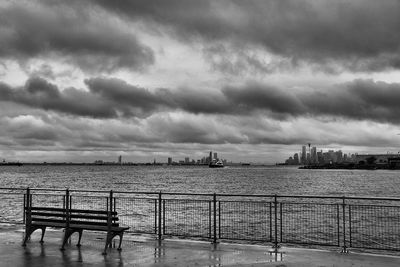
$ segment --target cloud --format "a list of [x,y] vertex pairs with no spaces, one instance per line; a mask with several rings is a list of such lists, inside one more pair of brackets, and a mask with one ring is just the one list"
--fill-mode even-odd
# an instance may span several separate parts
[[105,117],[116,117],[116,111],[110,107],[106,101],[90,94],[84,91],[73,88],[68,88],[61,92],[58,87],[41,78],[34,77],[29,79],[23,87],[17,88],[12,88],[4,83],[0,83],[0,100],[23,104],[30,107],[59,112],[80,116]]
[[[188,114],[198,114],[244,116],[259,114],[283,121],[298,117],[309,117],[323,120],[327,118],[331,120],[337,118],[349,120],[368,120],[398,124],[400,120],[397,115],[400,111],[400,84],[394,83],[376,82],[372,80],[356,80],[346,83],[334,85],[327,85],[322,88],[308,88],[304,89],[283,88],[272,85],[253,82],[248,82],[241,86],[227,86],[213,92],[190,89],[189,88],[176,90],[162,88],[151,91],[147,89],[131,85],[122,80],[113,78],[93,78],[84,80],[90,91],[81,90],[74,88],[67,88],[61,91],[58,87],[39,77],[31,77],[23,87],[13,88],[4,83],[0,83],[0,101],[14,102],[31,107],[73,115],[97,118],[144,118],[162,112],[182,111]],[[195,129],[191,124],[185,127]]]
[[327,71],[348,69],[354,71],[378,71],[400,67],[400,35],[396,34],[400,25],[398,18],[399,2],[395,0],[387,0],[378,2],[373,0],[358,0],[349,2],[345,0],[333,1],[328,0],[322,1],[303,0],[295,1],[278,0],[274,1],[253,0],[243,1],[189,1],[185,0],[163,1],[156,0],[132,1],[104,1],[92,1],[102,6],[106,9],[125,16],[134,21],[144,20],[156,24],[155,28],[161,30],[163,26],[173,30],[175,36],[182,40],[190,40],[197,43],[200,37],[205,43],[221,42],[234,43],[239,45],[250,44],[262,47],[271,53],[290,59],[288,63],[300,61],[321,65]]
[[142,70],[154,63],[154,55],[151,49],[139,41],[130,27],[122,24],[115,18],[109,17],[92,6],[78,4],[70,5],[43,5],[39,3],[24,3],[20,5],[15,3],[0,7],[0,57],[16,59],[21,63],[36,57],[58,58],[78,66],[82,69],[89,72],[111,72],[121,68],[128,68],[132,70]]
[[85,83],[93,95],[97,95],[114,103],[113,108],[117,109],[122,112],[126,116],[140,116],[157,111],[159,107],[170,105],[163,98],[152,93],[149,90],[128,84],[124,80],[109,78],[100,78],[85,79]]
[[223,89],[224,94],[229,100],[234,105],[245,110],[262,110],[270,112],[277,118],[287,119],[288,116],[293,117],[311,117],[318,118],[326,116],[333,118],[341,118],[351,120],[369,120],[396,124],[400,123],[400,119],[395,115],[400,112],[400,108],[398,104],[400,100],[400,84],[396,83],[375,82],[372,80],[365,80],[359,79],[348,83],[333,85],[328,85],[323,88],[310,88],[302,90],[288,89],[261,84],[250,83],[241,87],[228,87]]

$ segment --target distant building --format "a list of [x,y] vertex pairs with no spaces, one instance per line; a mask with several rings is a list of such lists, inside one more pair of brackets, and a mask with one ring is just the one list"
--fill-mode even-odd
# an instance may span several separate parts
[[296,164],[297,166],[300,162],[299,161],[299,157],[298,153],[295,153],[293,158],[295,166]]
[[188,164],[190,161],[189,157],[185,157],[185,164]]
[[337,151],[336,152],[336,162],[340,163],[343,162],[343,154],[341,150]]
[[312,147],[311,150],[311,156],[310,154],[311,159],[311,163],[314,164],[318,163],[317,154],[317,150],[316,152],[317,148],[316,147]]
[[371,164],[388,164],[391,159],[397,158],[400,157],[396,154],[361,154],[355,156],[355,163],[360,165]]
[[218,159],[217,153],[214,153],[214,159]]
[[172,165],[172,157],[168,157],[168,165]]
[[118,158],[118,164],[122,164],[122,157],[121,154]]
[[306,158],[307,156],[306,150],[306,146],[302,146],[301,158],[301,162],[302,164],[306,164],[307,160]]
[[323,155],[323,151],[322,150],[319,152],[317,152],[317,160],[319,164],[323,164],[324,162]]

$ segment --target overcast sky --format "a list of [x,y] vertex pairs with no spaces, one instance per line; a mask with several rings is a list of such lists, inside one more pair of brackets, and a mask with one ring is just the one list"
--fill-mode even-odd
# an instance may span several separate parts
[[199,159],[212,150],[224,158],[235,161],[273,163],[281,161],[300,150],[302,145],[310,143],[319,149],[340,149],[346,153],[399,153],[400,146],[400,2],[396,0],[292,0],[230,0],[185,0],[85,1],[77,0],[0,1],[0,158],[9,161],[55,161],[92,162],[97,159],[116,161],[119,154],[124,161],[143,162],[156,160],[166,162],[168,156],[178,160],[187,157]]

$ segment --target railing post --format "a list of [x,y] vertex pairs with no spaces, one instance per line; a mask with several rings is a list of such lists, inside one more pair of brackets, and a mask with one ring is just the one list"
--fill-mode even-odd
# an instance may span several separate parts
[[212,229],[211,231],[212,227],[212,218],[211,201],[209,201],[208,203],[209,208],[208,212],[209,218],[208,217],[209,221],[208,220],[209,224],[209,238],[211,241],[212,235],[211,233]]
[[29,187],[27,187],[26,194],[24,194],[23,199],[23,221],[24,225],[26,222],[26,214],[27,210],[26,210],[28,206],[27,203],[28,203],[27,201],[28,197]]
[[270,238],[269,242],[272,242],[273,231],[272,228],[273,230],[272,215],[272,204],[270,201],[269,206],[269,218],[270,224],[269,222],[270,230],[269,228],[270,232]]
[[162,235],[165,236],[165,222],[166,214],[165,216],[166,211],[166,207],[165,205],[166,201],[164,198],[162,201],[162,208],[163,206],[162,211]]
[[158,239],[161,240],[162,238],[162,192],[160,191],[158,195]]
[[31,202],[30,189],[31,188],[27,187],[26,194],[26,199],[24,205],[24,223],[31,223]]
[[352,218],[351,205],[348,205],[349,215],[349,247],[352,247]]
[[345,196],[343,196],[342,199],[342,213],[343,233],[343,245],[341,253],[346,253],[348,252],[346,244],[346,212],[345,208],[346,208]]
[[70,220],[70,193],[68,187],[66,190],[66,194],[65,196],[66,202],[65,206],[66,210],[66,228],[69,228]]
[[278,243],[278,203],[277,196],[275,193],[274,198],[274,216],[275,222],[274,231],[275,229],[274,243],[273,247],[276,253],[279,247],[280,247]]
[[157,218],[158,212],[157,207],[158,209],[157,200],[158,199],[154,199],[154,234],[157,234]]
[[216,193],[214,193],[213,196],[213,243],[216,244],[217,242],[217,202]]
[[218,204],[218,239],[221,239],[221,201],[219,201]]
[[113,209],[113,190],[110,190],[109,199],[109,204],[108,219],[107,221],[108,233],[112,232],[111,231],[112,225]]
[[337,244],[339,248],[340,246],[340,205],[338,202],[336,205],[337,224]]

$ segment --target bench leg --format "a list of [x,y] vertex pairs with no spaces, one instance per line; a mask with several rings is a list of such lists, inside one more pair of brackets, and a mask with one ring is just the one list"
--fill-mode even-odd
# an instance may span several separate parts
[[65,228],[65,231],[62,245],[60,249],[61,250],[65,250],[65,246],[68,241],[69,237],[77,230],[67,228],[66,230]]
[[46,228],[47,227],[44,227],[40,230],[42,230],[42,233],[40,243],[44,243],[43,239],[45,234]]
[[29,240],[30,236],[31,235],[33,231],[32,232],[30,228],[28,229],[26,229],[25,234],[24,240],[22,246],[26,247],[24,246],[26,246],[26,242]]
[[44,226],[36,227],[38,226],[29,226],[31,227],[26,227],[25,231],[25,235],[24,240],[22,246],[26,247],[26,243],[30,238],[32,233],[38,229],[41,229],[42,231],[42,236],[40,242],[41,243],[43,243],[43,239],[46,227]]
[[124,233],[122,231],[120,234],[119,232],[119,237],[120,239],[118,249],[120,251],[123,249],[121,247],[123,236]]
[[78,244],[77,242],[77,247],[81,247],[81,242],[82,234],[83,230],[78,230],[79,235]]
[[113,234],[108,232],[107,234],[105,246],[104,250],[102,254],[105,255],[108,253],[106,251],[107,249],[111,244],[113,237],[114,237]]

